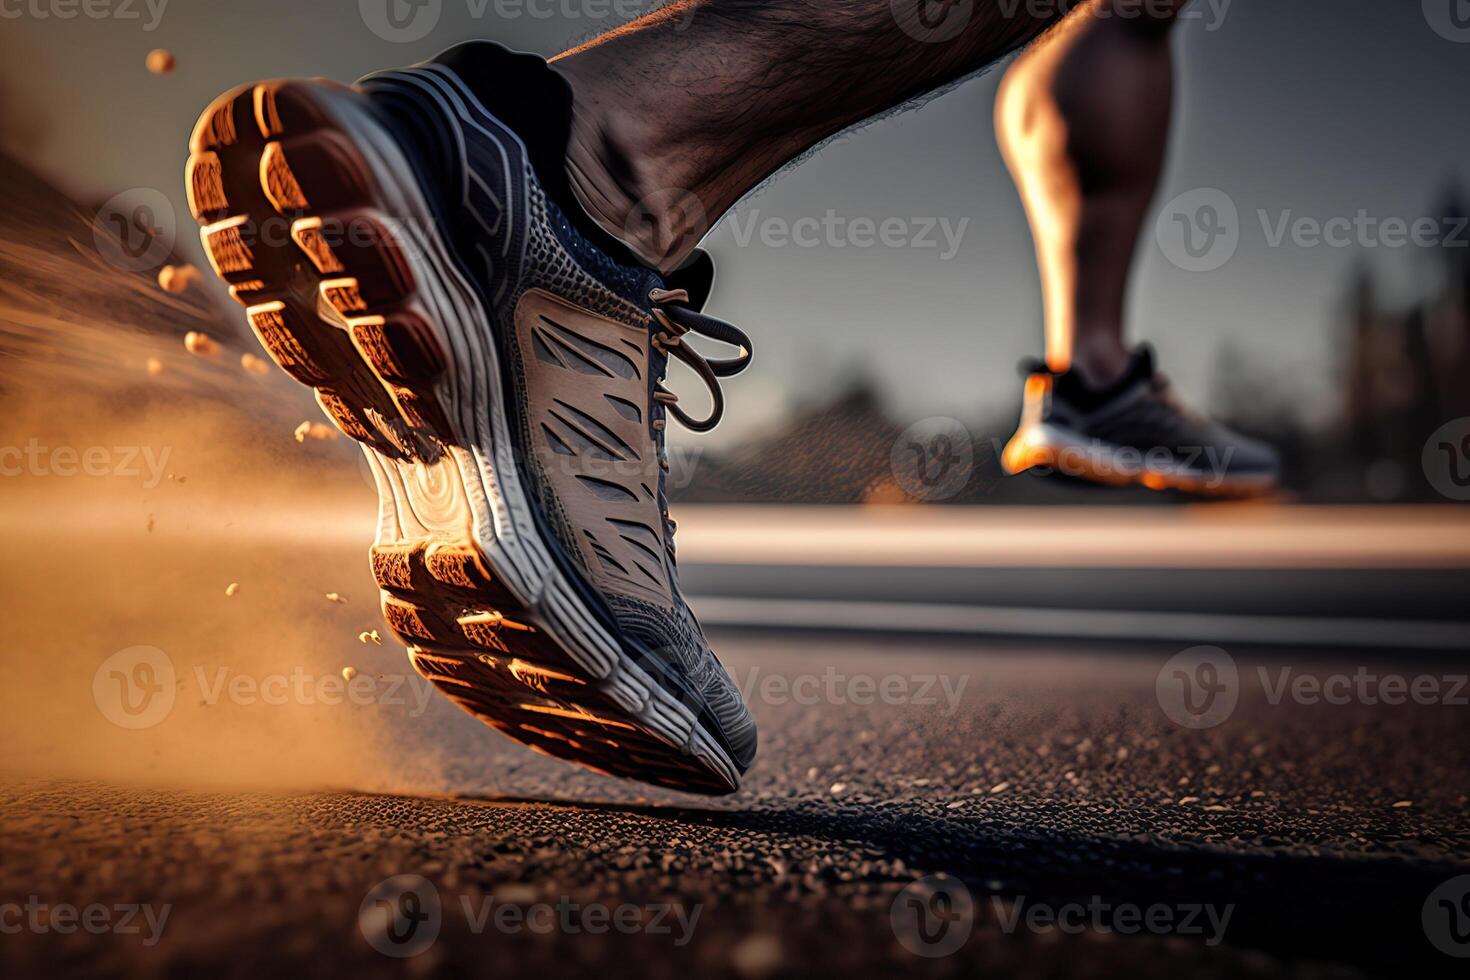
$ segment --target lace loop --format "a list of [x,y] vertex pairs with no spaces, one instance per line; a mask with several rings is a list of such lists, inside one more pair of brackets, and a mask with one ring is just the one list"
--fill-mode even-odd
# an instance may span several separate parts
[[[684,363],[696,372],[706,384],[712,399],[711,414],[704,420],[696,420],[678,406],[678,397],[660,384],[653,395],[682,425],[694,432],[707,432],[716,427],[723,416],[725,403],[719,379],[735,376],[749,366],[753,353],[751,339],[735,325],[695,310],[689,304],[689,294],[684,290],[654,289],[649,293],[654,318],[662,329],[652,339],[652,344],[663,353]],[[687,333],[696,333],[738,348],[740,353],[732,358],[708,359],[681,341]]]

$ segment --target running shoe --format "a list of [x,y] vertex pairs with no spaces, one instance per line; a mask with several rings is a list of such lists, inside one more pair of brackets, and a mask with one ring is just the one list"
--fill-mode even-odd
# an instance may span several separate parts
[[1153,351],[1145,345],[1134,351],[1128,369],[1112,384],[1094,388],[1077,372],[1054,373],[1038,362],[1022,366],[1026,376],[1022,422],[1002,454],[1002,467],[1012,475],[1031,470],[1110,485],[1139,484],[1156,490],[1173,489],[1200,495],[1247,497],[1269,494],[1279,481],[1280,461],[1275,450],[1202,415],[1182,402],[1164,375],[1155,370]]
[[[564,161],[571,116],[571,89],[543,60],[478,41],[416,67],[372,75],[350,87],[323,80],[266,81],[229,91],[206,109],[193,132],[186,175],[189,200],[213,268],[241,304],[260,343],[290,376],[313,389],[324,412],[364,449],[379,491],[378,531],[370,556],[385,615],[420,674],[491,727],[539,751],[606,773],[700,794],[733,793],[756,752],[756,730],[737,688],[711,651],[680,590],[666,492],[665,430],[670,417],[700,432],[715,426],[723,409],[719,381],[749,364],[751,344],[741,331],[700,311],[712,285],[713,265],[703,253],[678,273],[662,277],[575,209]],[[671,358],[693,367],[713,392],[713,412],[696,420],[662,384]],[[695,332],[739,348],[734,357],[709,361],[684,341]]]

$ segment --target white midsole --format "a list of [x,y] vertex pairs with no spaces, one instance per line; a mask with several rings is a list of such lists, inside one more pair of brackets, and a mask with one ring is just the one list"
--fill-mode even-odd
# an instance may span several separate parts
[[1029,450],[1044,449],[1054,460],[1047,467],[1063,475],[1084,476],[1100,471],[1123,479],[1136,480],[1150,475],[1167,480],[1186,480],[1209,488],[1226,489],[1236,488],[1269,489],[1277,483],[1277,477],[1269,473],[1245,474],[1226,474],[1218,468],[1191,466],[1173,459],[1156,459],[1152,454],[1114,445],[1098,439],[1091,439],[1073,430],[1044,422],[1029,422],[1012,438],[1012,445],[1023,445]]

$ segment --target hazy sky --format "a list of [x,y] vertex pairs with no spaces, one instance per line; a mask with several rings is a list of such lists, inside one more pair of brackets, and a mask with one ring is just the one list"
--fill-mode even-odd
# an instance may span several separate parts
[[[1207,399],[1211,366],[1222,342],[1252,350],[1272,369],[1323,391],[1336,363],[1335,312],[1349,268],[1365,259],[1381,269],[1395,296],[1413,295],[1422,248],[1361,245],[1382,239],[1377,221],[1423,218],[1452,174],[1470,183],[1470,28],[1457,30],[1447,13],[1456,0],[1213,0],[1176,32],[1181,71],[1174,153],[1159,204],[1200,188],[1217,188],[1237,210],[1234,257],[1206,256],[1207,271],[1186,271],[1170,260],[1149,219],[1132,293],[1134,334],[1159,346],[1166,369],[1200,402]],[[1040,303],[1033,254],[1019,202],[1001,164],[990,125],[996,71],[914,111],[878,122],[829,146],[743,205],[709,240],[721,268],[713,311],[744,326],[758,344],[756,367],[729,385],[728,439],[779,417],[790,399],[823,390],[845,373],[863,369],[877,378],[905,420],[940,414],[969,419],[1009,411],[1020,390],[1014,364],[1040,346]],[[357,0],[90,0],[90,9],[117,15],[59,17],[73,0],[0,0],[0,114],[18,152],[78,195],[99,199],[126,187],[157,187],[176,201],[183,234],[193,243],[181,183],[186,141],[197,111],[220,90],[239,81],[286,75],[322,75],[348,81],[373,69],[418,61],[459,40],[484,36],[548,55],[613,25],[635,0],[444,0],[436,28],[410,44],[385,41],[368,29]],[[1312,243],[1310,225],[1291,233],[1298,218],[1354,220],[1348,247]],[[864,236],[860,219],[889,223],[890,237],[933,247],[854,247]],[[175,51],[179,69],[167,78],[147,74],[143,57],[154,46]],[[813,223],[826,222],[849,247],[809,244]],[[1188,212],[1219,197],[1194,195]]]

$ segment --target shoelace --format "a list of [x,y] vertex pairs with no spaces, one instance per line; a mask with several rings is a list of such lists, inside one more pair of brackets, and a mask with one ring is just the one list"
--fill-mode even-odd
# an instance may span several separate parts
[[[686,428],[700,433],[712,430],[723,417],[724,399],[719,380],[739,374],[750,364],[753,353],[751,340],[742,330],[727,322],[701,313],[690,307],[688,291],[657,289],[650,291],[649,298],[654,305],[652,312],[661,329],[652,339],[652,345],[661,352],[687,364],[706,382],[713,404],[710,416],[703,420],[695,420],[679,407],[679,397],[664,387],[661,378],[653,397]],[[683,336],[692,332],[739,348],[739,354],[732,358],[710,360],[683,343]]]
[[[667,358],[678,359],[696,372],[706,384],[712,400],[712,410],[706,419],[696,420],[680,407],[678,396],[664,386],[664,376],[658,378],[653,398],[689,430],[700,433],[712,430],[723,417],[725,402],[719,380],[737,375],[751,364],[753,345],[748,335],[730,323],[697,311],[690,304],[689,294],[684,290],[653,289],[649,294],[653,315],[660,328],[651,339],[651,345]],[[652,424],[658,435],[658,452],[661,471],[659,504],[668,532],[666,538],[671,560],[674,556],[673,536],[678,524],[669,516],[663,476],[669,473],[670,468],[664,446],[665,419],[656,419]],[[690,332],[739,348],[739,354],[732,358],[708,359],[682,341]]]

